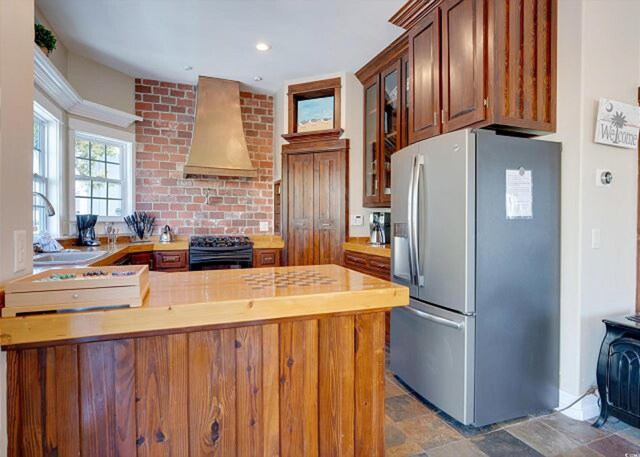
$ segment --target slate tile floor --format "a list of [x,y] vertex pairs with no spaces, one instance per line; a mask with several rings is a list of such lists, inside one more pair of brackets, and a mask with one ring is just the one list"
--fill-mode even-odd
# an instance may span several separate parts
[[475,428],[461,425],[434,406],[420,399],[395,378],[391,372],[387,371],[385,381],[385,434],[386,456],[391,457],[527,457],[532,456],[585,457],[620,457],[640,455],[640,431],[614,418],[609,420],[603,429],[596,429],[590,426],[592,421],[580,422],[558,413],[548,412],[482,428]]

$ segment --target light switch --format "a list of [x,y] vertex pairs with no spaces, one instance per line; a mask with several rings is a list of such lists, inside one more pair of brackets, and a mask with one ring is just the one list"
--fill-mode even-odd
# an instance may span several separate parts
[[268,232],[269,228],[268,222],[266,221],[260,221],[260,223],[259,228],[260,232]]
[[601,234],[600,229],[592,229],[592,238],[591,243],[592,249],[599,249],[601,245]]
[[26,257],[27,253],[26,240],[26,230],[19,230],[14,232],[14,272],[18,272],[26,269]]

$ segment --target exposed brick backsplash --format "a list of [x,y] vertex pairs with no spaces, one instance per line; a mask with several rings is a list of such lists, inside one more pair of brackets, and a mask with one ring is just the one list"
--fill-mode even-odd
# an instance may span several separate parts
[[[268,221],[270,234],[273,230],[273,96],[241,91],[240,98],[243,125],[250,157],[254,167],[258,168],[258,176],[254,178],[214,177],[191,177],[184,180],[183,171],[190,149],[194,125],[196,86],[146,79],[136,79],[135,93],[136,114],[144,119],[136,123],[136,209],[156,216],[156,224],[161,227],[168,223],[179,235],[200,234],[258,234],[260,221]],[[205,202],[208,191],[209,197]]]

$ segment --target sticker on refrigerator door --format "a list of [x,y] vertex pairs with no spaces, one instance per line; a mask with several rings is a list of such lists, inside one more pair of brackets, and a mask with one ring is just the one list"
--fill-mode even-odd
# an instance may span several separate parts
[[506,219],[533,219],[532,204],[532,171],[521,168],[513,170],[506,169]]

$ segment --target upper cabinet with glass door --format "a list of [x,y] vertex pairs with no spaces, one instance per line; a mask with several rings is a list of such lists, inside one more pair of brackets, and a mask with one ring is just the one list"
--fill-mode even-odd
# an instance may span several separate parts
[[364,150],[363,179],[364,184],[363,207],[389,207],[391,200],[391,155],[407,145],[406,112],[406,82],[407,42],[405,37],[398,41],[399,46],[392,55],[378,56],[355,74],[361,81],[366,77],[364,88]]

